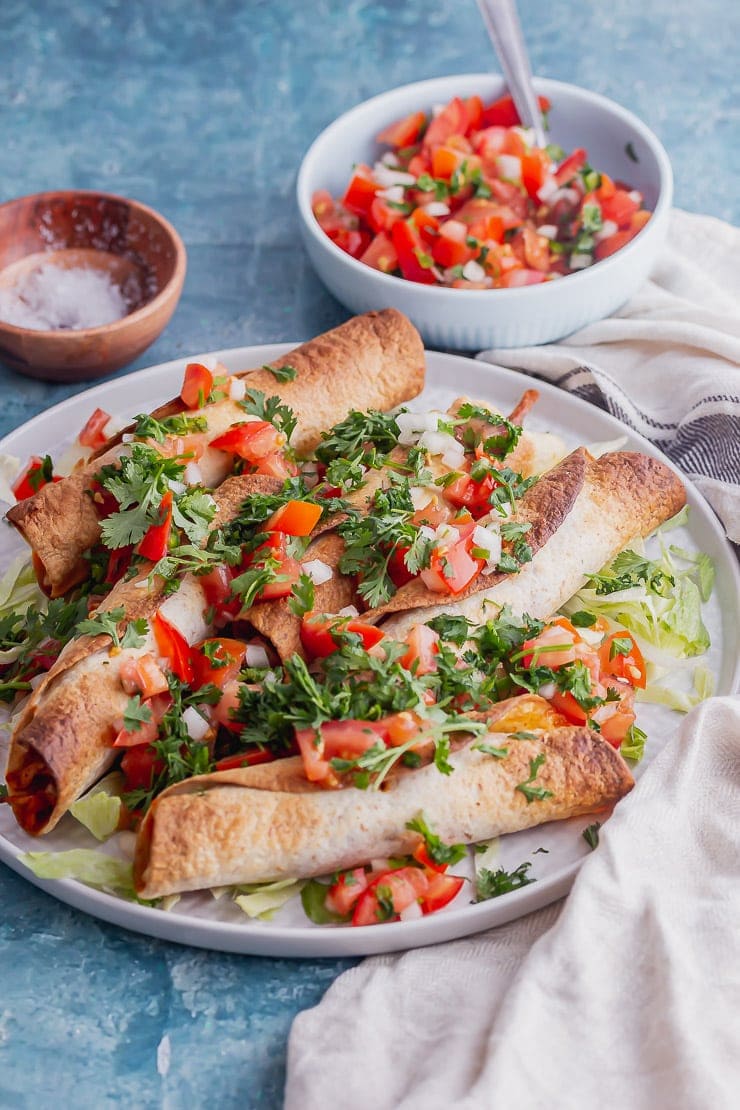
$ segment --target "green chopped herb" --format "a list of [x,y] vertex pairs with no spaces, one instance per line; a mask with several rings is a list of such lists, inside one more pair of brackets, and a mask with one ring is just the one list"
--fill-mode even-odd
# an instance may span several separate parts
[[599,842],[599,831],[601,827],[601,823],[596,821],[584,829],[582,833],[583,838],[591,849],[594,850],[597,846]]
[[530,770],[528,778],[514,788],[523,793],[529,804],[535,800],[543,800],[553,796],[552,792],[542,787],[535,787],[531,785],[537,777],[538,771],[546,759],[546,753],[542,752],[537,756],[529,761]]
[[510,872],[502,868],[493,871],[483,868],[476,874],[476,901],[480,902],[500,896],[530,884],[536,880],[528,875],[532,862],[526,861]]
[[274,367],[269,364],[264,364],[262,369],[270,372],[278,382],[289,382],[295,380],[298,374],[297,369],[288,363],[280,367]]

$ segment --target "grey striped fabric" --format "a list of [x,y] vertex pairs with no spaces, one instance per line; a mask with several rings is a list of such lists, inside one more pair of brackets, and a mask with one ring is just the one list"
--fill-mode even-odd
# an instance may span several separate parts
[[538,376],[607,410],[661,449],[705,495],[723,522],[729,539],[740,543],[740,230],[714,219],[673,210],[668,241],[649,281],[616,315],[585,328],[557,343],[543,347],[492,350],[479,353],[478,358]]

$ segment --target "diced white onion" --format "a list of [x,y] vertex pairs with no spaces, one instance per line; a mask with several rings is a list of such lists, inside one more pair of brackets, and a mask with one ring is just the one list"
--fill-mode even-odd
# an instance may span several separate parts
[[420,510],[426,507],[434,498],[434,494],[428,487],[418,486],[412,486],[410,489],[410,497],[415,510]]
[[538,199],[543,203],[548,203],[550,200],[558,190],[558,186],[554,176],[549,176],[537,192]]
[[436,538],[435,530],[427,525],[421,525],[419,529],[419,535],[426,540],[434,542]]
[[372,871],[386,871],[390,869],[391,865],[389,858],[374,858],[376,859],[371,859],[370,864]]
[[423,206],[423,210],[429,215],[435,217],[443,217],[450,214],[450,209],[448,205],[441,201],[433,201]]
[[540,226],[536,229],[538,234],[550,240],[554,240],[557,239],[558,229],[555,225],[550,225],[546,224]]
[[458,470],[463,464],[465,455],[464,448],[460,444],[460,450],[455,450],[451,448],[444,452],[441,457],[443,464],[453,470]]
[[432,108],[432,116],[435,117],[441,114],[441,113],[445,108],[447,104],[441,103],[435,104]]
[[342,617],[346,617],[355,618],[359,616],[359,612],[357,608],[352,605],[347,606],[339,610],[338,615]]
[[233,401],[237,402],[243,400],[246,394],[246,383],[242,378],[234,377],[230,378],[229,389],[229,398]]
[[183,476],[185,482],[187,486],[204,485],[203,473],[198,463],[191,461],[186,465]]
[[186,491],[187,487],[183,482],[173,479],[169,479],[168,482],[169,489],[176,495],[182,495]]
[[594,239],[598,242],[611,236],[617,232],[618,226],[613,220],[606,220],[599,231],[594,234]]
[[457,440],[449,433],[436,431],[426,431],[419,437],[419,443],[432,455],[443,455],[446,451],[450,450],[457,454],[460,447]]
[[452,525],[445,523],[438,525],[434,533],[437,546],[451,546],[455,544],[459,541],[460,537],[459,530]]
[[[92,453],[92,449],[75,442],[66,449],[61,456],[55,461],[54,472],[60,476],[65,477],[71,474],[78,464],[88,461]],[[12,501],[8,495],[9,486],[4,484],[0,492],[0,499],[12,504],[15,502],[15,497],[11,493]],[[20,465],[20,460],[15,460],[17,464],[16,471]]]
[[539,696],[546,699],[553,697],[557,689],[555,682],[550,682],[539,687]]
[[398,166],[398,162],[396,154],[394,151],[388,151],[381,156],[380,161],[384,166],[392,168]]
[[521,180],[522,168],[521,159],[512,155],[502,154],[497,157],[496,162],[498,170],[502,178],[512,180]]
[[220,365],[218,359],[214,354],[209,356],[204,356],[191,360],[199,365],[203,366],[213,374],[214,374]]
[[596,645],[600,644],[603,638],[603,633],[590,628],[584,627],[586,628],[579,628],[579,634],[586,642],[592,645]]
[[590,254],[582,253],[575,253],[571,255],[570,262],[570,268],[573,270],[578,270],[590,267],[593,263],[593,259]]
[[377,195],[386,200],[395,203],[403,203],[404,197],[404,189],[402,185],[392,185],[379,191]]
[[637,190],[631,190],[628,194],[631,199],[636,203],[641,204],[643,199],[642,194]]
[[474,259],[468,261],[463,268],[462,275],[466,280],[475,282],[482,281],[486,275],[484,268]]
[[333,568],[318,558],[306,562],[302,564],[302,569],[309,577],[315,585],[320,585],[330,580],[333,576]]
[[245,662],[248,667],[261,668],[269,668],[269,659],[265,648],[259,644],[250,643],[246,645]]
[[191,739],[195,741],[201,741],[210,730],[210,724],[205,720],[194,706],[189,706],[183,711],[182,720]]
[[149,584],[148,580],[146,577],[134,583],[134,588],[141,589],[147,589]]
[[569,187],[562,187],[556,189],[548,198],[547,202],[552,205],[561,200],[566,200],[575,207],[580,201],[580,194],[576,189]]
[[488,528],[477,525],[472,534],[472,546],[487,552],[486,565],[481,573],[490,573],[497,567],[501,554],[501,534],[492,528]]
[[421,907],[418,901],[412,901],[405,909],[400,912],[399,916],[400,920],[406,922],[419,919],[423,916]]
[[133,441],[135,437],[133,433],[124,433],[122,436],[122,443],[128,443]]
[[393,186],[411,186],[415,184],[416,178],[411,174],[398,169],[389,167],[382,162],[376,162],[373,171],[373,175],[377,184],[385,188]]
[[522,125],[518,125],[513,128],[514,132],[519,134],[527,146],[534,146],[536,143],[536,137],[534,129],[525,127]]
[[411,446],[416,443],[423,432],[437,430],[439,417],[438,413],[401,412],[395,418],[400,431],[399,442],[402,446]]

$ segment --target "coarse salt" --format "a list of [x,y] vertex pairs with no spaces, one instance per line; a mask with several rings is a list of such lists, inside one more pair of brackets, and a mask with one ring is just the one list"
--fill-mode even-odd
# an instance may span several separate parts
[[128,314],[130,307],[121,290],[108,273],[89,267],[76,267],[65,269],[51,263],[46,263],[25,274],[12,286],[0,289],[0,319],[12,325],[35,330],[77,330],[98,327],[120,319]]

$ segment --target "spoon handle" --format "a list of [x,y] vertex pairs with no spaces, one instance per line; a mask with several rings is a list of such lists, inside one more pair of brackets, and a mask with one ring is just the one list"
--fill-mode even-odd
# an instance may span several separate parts
[[544,147],[546,143],[541,114],[533,85],[530,64],[519,21],[515,0],[477,0],[486,27],[502,66],[509,90],[523,125],[534,129],[537,146]]

